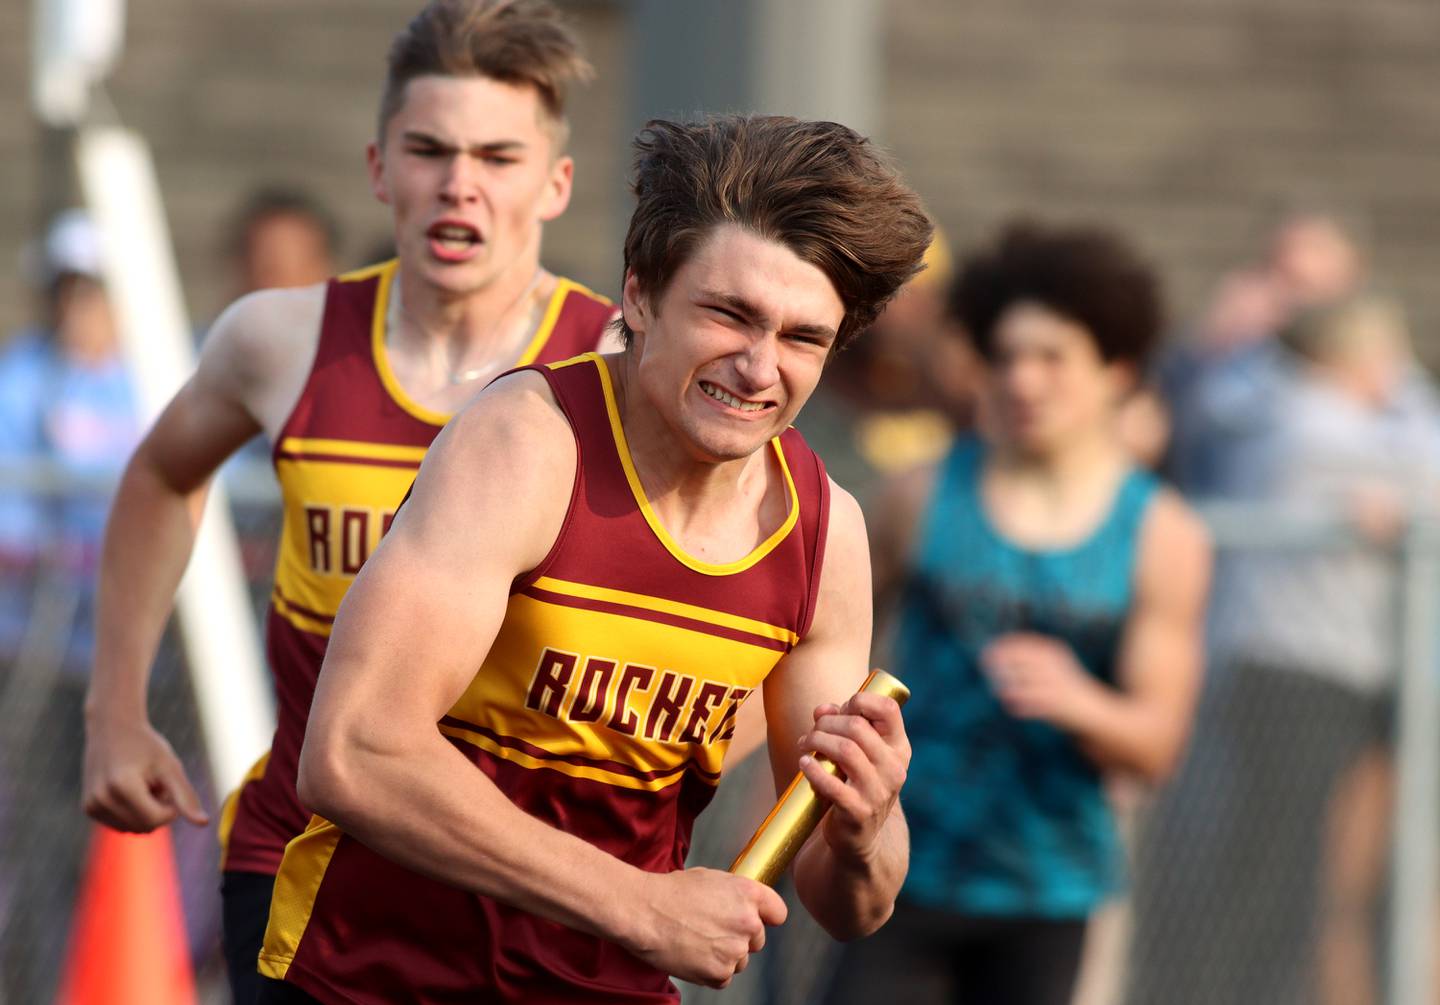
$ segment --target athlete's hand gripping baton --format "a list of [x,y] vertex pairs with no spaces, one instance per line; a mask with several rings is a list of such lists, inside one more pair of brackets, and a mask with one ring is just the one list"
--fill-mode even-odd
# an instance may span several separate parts
[[[730,872],[773,886],[821,820],[829,805],[820,799],[803,773],[798,773],[730,867]],[[874,670],[859,691],[889,696],[902,706],[910,696],[909,689],[895,677],[881,670]],[[822,769],[833,775],[839,775],[839,767],[821,755],[811,754]]]

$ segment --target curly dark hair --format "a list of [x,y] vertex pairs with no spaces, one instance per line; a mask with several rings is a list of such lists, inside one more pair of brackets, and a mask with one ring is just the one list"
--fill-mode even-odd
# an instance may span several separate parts
[[[819,268],[833,284],[845,309],[835,346],[836,351],[869,327],[892,296],[919,270],[934,228],[917,195],[903,181],[898,172],[870,141],[842,124],[777,116],[718,115],[693,123],[651,120],[637,136],[633,187],[638,199],[624,245],[624,267],[647,293],[657,297],[715,226],[732,222],[786,246],[801,259]],[[627,343],[631,333],[621,324]]]
[[1161,288],[1154,270],[1122,236],[1099,226],[1050,226],[1023,219],[1006,225],[995,242],[965,259],[948,298],[948,313],[963,326],[983,358],[993,359],[995,327],[1009,307],[1023,301],[1035,302],[1083,326],[1090,334],[1104,360],[1142,364],[1158,341],[1163,321]]

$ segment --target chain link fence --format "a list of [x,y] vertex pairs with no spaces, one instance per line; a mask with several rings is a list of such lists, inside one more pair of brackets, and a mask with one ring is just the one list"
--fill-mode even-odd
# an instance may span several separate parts
[[[1211,657],[1188,756],[1177,776],[1154,797],[1119,786],[1114,796],[1128,839],[1132,869],[1127,897],[1103,910],[1092,925],[1077,1005],[1431,1005],[1431,933],[1440,901],[1434,879],[1437,830],[1435,675],[1440,666],[1440,534],[1427,524],[1390,543],[1362,542],[1338,520],[1298,523],[1286,513],[1212,508],[1219,558],[1211,621]],[[0,565],[0,696],[6,726],[0,738],[0,1003],[50,1002],[58,982],[90,828],[77,807],[83,744],[82,703],[93,643],[93,556],[46,539]],[[839,951],[786,890],[791,916],[728,991],[683,988],[686,1005],[718,1002],[802,1005],[822,1000]],[[175,836],[190,942],[206,1001],[226,1000],[218,950],[218,849],[213,826],[205,831],[178,825]],[[762,754],[733,767],[697,830],[690,862],[724,868],[768,809],[773,786]],[[176,749],[208,806],[216,807],[182,650],[171,632],[153,670],[150,714]],[[268,595],[279,514],[269,473],[256,462],[229,476],[256,613]],[[1384,618],[1371,627],[1384,641],[1374,666],[1357,677],[1350,643],[1327,637],[1362,598]],[[50,501],[109,488],[31,469],[0,469],[0,494],[23,492]],[[1357,578],[1325,573],[1359,554],[1385,570],[1377,593]],[[1291,647],[1266,646],[1267,618],[1296,619],[1279,630]],[[1324,599],[1296,616],[1284,603],[1303,602],[1308,588]],[[1304,659],[1333,650],[1346,653],[1346,660]]]
[[[76,499],[103,503],[114,487],[107,479],[84,478],[44,464],[0,469],[0,501],[24,500],[43,532],[22,550],[11,546],[0,565],[0,705],[5,726],[0,736],[0,1005],[28,1005],[55,1000],[91,830],[79,807],[83,746],[83,704],[93,652],[94,576],[98,542],[66,539],[59,510]],[[203,1001],[228,1001],[219,949],[219,847],[215,830],[224,793],[214,791],[190,680],[177,632],[167,631],[152,671],[149,706],[152,723],[170,741],[212,817],[207,829],[177,823],[173,832],[189,945]],[[251,592],[258,613],[267,599],[280,516],[272,476],[253,461],[228,472]]]
[[1125,960],[1126,1005],[1266,1002],[1281,1005],[1415,1005],[1434,1002],[1431,936],[1440,891],[1436,888],[1435,675],[1440,666],[1435,535],[1427,522],[1385,539],[1365,538],[1338,518],[1301,522],[1280,513],[1216,507],[1208,513],[1217,533],[1217,575],[1211,607],[1210,662],[1188,756],[1178,776],[1141,812],[1133,846],[1132,939]]

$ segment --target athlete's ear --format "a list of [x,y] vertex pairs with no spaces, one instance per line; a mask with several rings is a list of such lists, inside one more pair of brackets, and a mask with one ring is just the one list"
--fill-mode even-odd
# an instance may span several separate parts
[[389,204],[390,200],[387,187],[385,182],[383,157],[379,145],[372,140],[366,147],[366,155],[367,167],[372,193],[381,203]]
[[1112,398],[1116,403],[1121,403],[1137,390],[1140,383],[1138,366],[1131,360],[1115,360],[1105,365],[1105,371],[1109,379]]
[[638,280],[632,271],[627,270],[622,293],[622,314],[627,325],[636,335],[643,335],[648,323],[649,303],[648,298],[642,290]]
[[548,222],[560,216],[567,208],[572,194],[574,161],[570,156],[561,156],[555,160],[551,167],[545,191],[540,202],[539,219],[543,222]]

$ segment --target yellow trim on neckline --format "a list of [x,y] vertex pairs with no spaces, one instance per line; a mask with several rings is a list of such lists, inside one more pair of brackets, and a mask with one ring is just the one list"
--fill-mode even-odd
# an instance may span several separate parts
[[[375,268],[362,271],[356,278],[366,278],[370,275],[378,275],[378,285],[373,309],[371,342],[374,364],[383,386],[396,404],[413,417],[435,426],[443,426],[453,417],[453,413],[444,413],[427,408],[417,402],[403,389],[390,365],[385,347],[386,324],[390,291],[398,264],[398,259]],[[528,366],[549,341],[569,290],[584,288],[570,280],[556,276],[556,285],[536,332],[515,365]]]
[[584,290],[580,285],[563,277],[556,276],[556,285],[541,321],[536,330],[535,334],[516,362],[515,367],[529,366],[544,348],[552,334],[560,313],[571,289]]
[[390,260],[359,268],[336,277],[338,282],[354,282],[361,281],[380,274],[396,265],[397,259]]
[[660,521],[644,492],[634,465],[618,412],[607,363],[598,353],[588,353],[586,358],[593,358],[599,376],[615,446],[629,486],[645,520],[661,543],[682,564],[696,572],[713,576],[731,575],[747,570],[764,558],[787,536],[798,520],[800,506],[797,492],[779,438],[773,436],[770,443],[781,469],[789,496],[789,504],[787,518],[774,533],[746,556],[733,562],[718,564],[705,562],[691,556],[683,550]]

